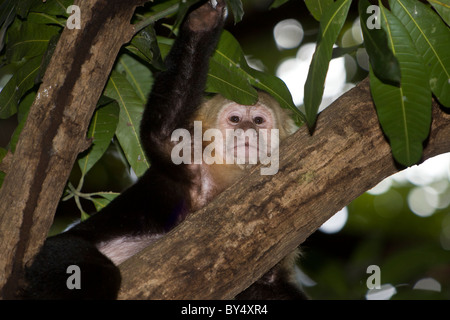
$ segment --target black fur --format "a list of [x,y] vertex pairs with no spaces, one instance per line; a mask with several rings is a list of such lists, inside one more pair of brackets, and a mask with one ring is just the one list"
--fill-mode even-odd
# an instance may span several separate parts
[[239,294],[235,299],[242,300],[306,300],[308,298],[290,278],[293,271],[290,266],[283,266],[281,262],[273,268],[251,286]]

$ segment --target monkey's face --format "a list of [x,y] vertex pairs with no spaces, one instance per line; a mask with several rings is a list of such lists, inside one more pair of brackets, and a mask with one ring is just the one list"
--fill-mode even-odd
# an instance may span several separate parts
[[257,164],[259,157],[259,152],[261,148],[270,152],[271,148],[271,129],[277,128],[275,122],[272,109],[260,103],[253,106],[243,106],[233,102],[224,106],[218,116],[218,126],[224,138],[224,149],[225,153],[224,158],[232,156],[236,160],[238,164]]

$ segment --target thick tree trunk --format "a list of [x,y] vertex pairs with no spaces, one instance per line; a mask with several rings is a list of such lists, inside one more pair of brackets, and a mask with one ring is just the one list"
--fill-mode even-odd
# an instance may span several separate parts
[[0,250],[2,254],[0,261],[0,289],[0,297],[7,297],[13,295],[24,263],[32,258],[42,244],[53,220],[53,216],[77,154],[89,146],[90,142],[86,140],[86,133],[89,122],[120,48],[125,43],[129,41],[134,33],[134,29],[130,22],[136,6],[146,1],[139,0],[130,1],[114,0],[96,0],[88,1],[76,0],[74,4],[80,6],[81,16],[81,29],[64,29],[30,112],[0,192]]
[[[281,148],[279,172],[273,176],[261,176],[258,168],[219,196],[205,208],[193,214],[169,234],[120,266],[123,277],[122,288],[119,299],[222,299],[232,298],[259,278],[281,259],[301,243],[335,213],[363,193],[385,178],[402,169],[394,163],[389,146],[380,128],[371,97],[367,79],[337,101],[320,115],[312,137],[305,126],[284,142]],[[423,160],[450,150],[450,115],[443,113],[434,102],[431,135],[426,145]]]

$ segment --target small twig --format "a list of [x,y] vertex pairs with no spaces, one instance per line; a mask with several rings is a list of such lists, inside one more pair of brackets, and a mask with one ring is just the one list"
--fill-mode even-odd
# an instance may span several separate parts
[[134,25],[135,31],[135,33],[137,33],[149,25],[150,25],[154,23],[160,19],[172,14],[178,11],[180,5],[178,3],[176,4],[171,6],[166,9],[156,13],[155,14],[150,16],[145,19]]

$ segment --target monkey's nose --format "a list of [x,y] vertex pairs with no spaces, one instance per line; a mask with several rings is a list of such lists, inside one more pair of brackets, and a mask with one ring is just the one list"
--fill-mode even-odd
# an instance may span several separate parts
[[[246,132],[251,129],[254,131],[256,130],[253,123],[249,121],[244,121],[240,124],[239,128]],[[242,135],[242,132],[238,133],[241,135]],[[256,133],[256,132],[253,132],[254,136]]]

